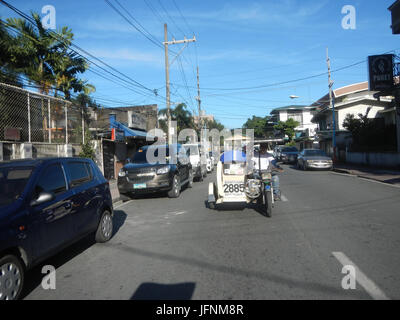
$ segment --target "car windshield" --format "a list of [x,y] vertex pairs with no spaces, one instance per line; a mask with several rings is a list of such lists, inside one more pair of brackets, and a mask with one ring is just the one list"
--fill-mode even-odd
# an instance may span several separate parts
[[305,156],[321,156],[325,157],[327,156],[325,152],[321,150],[309,150],[305,151]]
[[198,146],[192,145],[186,145],[185,148],[190,151],[190,156],[198,156],[199,154],[199,150]]
[[31,175],[33,168],[29,167],[21,167],[15,168],[5,167],[1,168],[0,166],[0,208],[4,207],[11,204],[17,200],[21,195],[24,190]]
[[155,163],[154,158],[157,158],[165,153],[165,157],[169,157],[169,148],[164,146],[162,147],[150,147],[142,149],[138,149],[140,150],[134,155],[132,163]]
[[298,152],[298,149],[295,147],[285,147],[287,148],[283,148],[282,152]]

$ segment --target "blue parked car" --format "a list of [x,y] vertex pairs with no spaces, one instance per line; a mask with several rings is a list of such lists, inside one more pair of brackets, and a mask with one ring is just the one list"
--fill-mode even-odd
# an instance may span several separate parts
[[112,199],[108,182],[92,160],[79,158],[51,158],[53,159],[17,160],[0,163],[0,300],[7,299],[18,299],[23,287],[25,270],[29,269],[71,244],[92,233],[98,242],[106,242],[111,238],[113,227],[112,219],[113,215]]

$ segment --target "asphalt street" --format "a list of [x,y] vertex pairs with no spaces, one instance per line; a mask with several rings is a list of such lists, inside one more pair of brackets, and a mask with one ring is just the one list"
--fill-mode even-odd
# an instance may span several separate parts
[[[267,218],[252,208],[223,208],[212,210],[206,208],[208,182],[214,181],[214,174],[208,176],[204,182],[196,182],[192,189],[185,189],[177,200],[158,195],[132,200],[115,208],[115,235],[107,244],[94,244],[90,238],[83,240],[43,263],[28,273],[24,299],[377,299],[381,298],[400,299],[400,188],[358,178],[325,171],[305,172],[286,166],[281,178],[282,201],[276,204],[272,218]],[[41,285],[41,269],[42,265],[54,265],[56,269],[56,290],[44,290]],[[342,289],[343,265],[352,265],[356,271],[356,289]]]

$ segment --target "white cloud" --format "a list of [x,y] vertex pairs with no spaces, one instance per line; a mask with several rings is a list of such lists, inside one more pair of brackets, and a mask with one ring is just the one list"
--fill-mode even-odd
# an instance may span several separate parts
[[137,62],[153,64],[158,64],[162,65],[164,62],[164,57],[161,51],[159,55],[153,52],[142,52],[134,50],[128,49],[120,49],[116,50],[108,49],[95,49],[93,50],[87,50],[92,54],[99,58],[103,59],[116,60],[120,61],[121,63],[132,62]]

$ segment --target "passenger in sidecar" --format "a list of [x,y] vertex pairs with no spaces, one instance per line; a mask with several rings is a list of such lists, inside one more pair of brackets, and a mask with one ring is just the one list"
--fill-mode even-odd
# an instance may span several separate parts
[[229,203],[248,203],[249,201],[245,193],[246,176],[251,168],[247,168],[246,155],[244,152],[238,150],[226,151],[221,155],[220,160],[217,165],[216,182],[209,184],[208,201],[209,206],[212,210],[216,204]]

